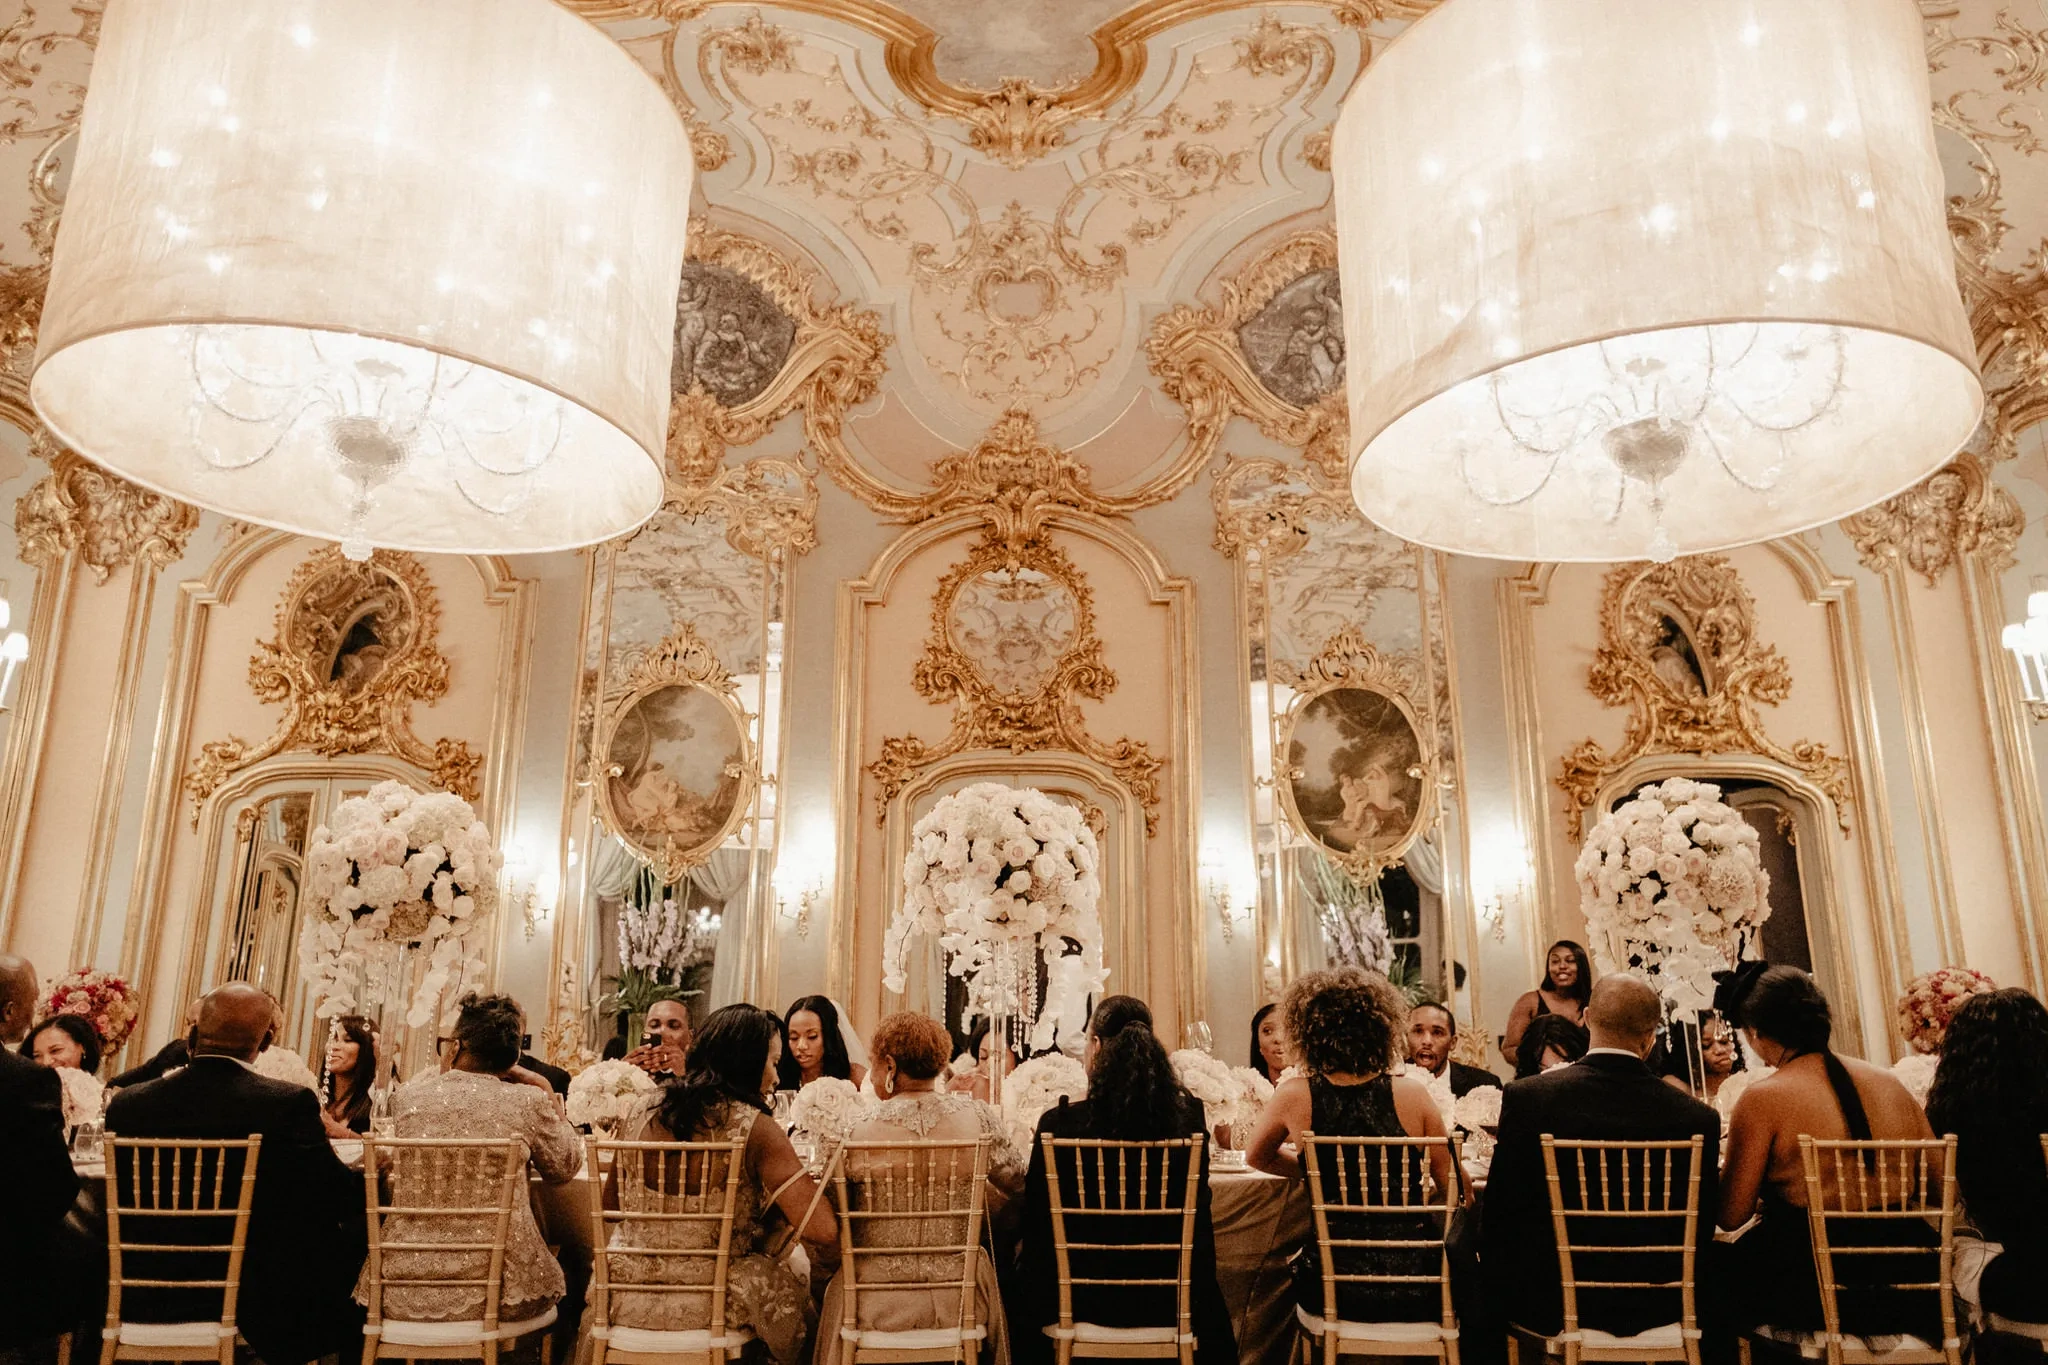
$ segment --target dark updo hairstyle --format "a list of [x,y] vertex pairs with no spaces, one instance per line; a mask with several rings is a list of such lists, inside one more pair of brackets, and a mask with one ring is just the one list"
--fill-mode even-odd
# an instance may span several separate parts
[[24,1039],[19,1050],[21,1056],[33,1058],[36,1037],[44,1031],[54,1028],[68,1035],[81,1049],[83,1055],[79,1069],[87,1074],[97,1073],[102,1059],[103,1049],[101,1037],[95,1025],[85,1016],[69,1013],[60,1013],[48,1017],[34,1027]]
[[851,1062],[841,1030],[838,1010],[828,998],[816,994],[803,996],[791,1004],[781,1019],[783,1050],[777,1066],[779,1089],[798,1090],[803,1085],[801,1070],[790,1049],[787,1029],[789,1022],[798,1012],[810,1012],[818,1019],[823,1047],[820,1075],[851,1081]]
[[701,1133],[720,1112],[735,1104],[770,1113],[761,1091],[761,1082],[783,1024],[773,1013],[748,1004],[736,1003],[714,1011],[694,1036],[682,1079],[664,1088],[660,1111],[661,1123],[677,1141],[701,1140]]
[[1798,967],[1776,965],[1758,974],[1742,998],[1734,1015],[1740,1025],[1790,1050],[1795,1056],[1829,1051],[1833,1023],[1829,1004],[1812,977]]
[[1524,1079],[1542,1074],[1544,1057],[1547,1051],[1557,1051],[1568,1062],[1575,1062],[1584,1057],[1589,1047],[1589,1033],[1586,1027],[1561,1015],[1538,1015],[1531,1020],[1517,1045],[1515,1079]]
[[[336,1018],[332,1024],[359,1047],[356,1064],[348,1074],[352,1085],[345,1110],[335,1116],[339,1121],[353,1129],[359,1121],[366,1124],[373,1103],[372,1092],[377,1083],[378,1058],[375,1033],[369,1019],[359,1015],[344,1015]],[[330,1100],[333,1094],[332,1077],[327,1069],[323,1045],[321,1064],[322,1096]]]
[[1252,1017],[1250,1028],[1249,1066],[1270,1082],[1278,1080],[1272,1073],[1264,1056],[1260,1035],[1261,1026],[1278,1007],[1278,1002],[1269,1002],[1258,1009]]
[[517,1065],[522,1037],[520,1006],[510,996],[469,993],[461,999],[452,1035],[457,1044],[488,1072],[503,1073]]
[[[1573,940],[1557,940],[1545,951],[1545,973],[1540,989],[1575,1000],[1583,1010],[1589,1001],[1593,982],[1593,974],[1587,949]],[[1548,957],[1559,948],[1568,949],[1576,964],[1574,984],[1570,988],[1558,987],[1549,976]]]
[[1304,1071],[1313,1077],[1337,1073],[1369,1076],[1389,1071],[1399,1059],[1407,1030],[1407,1006],[1405,998],[1384,975],[1355,967],[1342,967],[1306,973],[1288,986],[1281,1003],[1288,1040]]
[[1088,1069],[1088,1098],[1094,1136],[1121,1141],[1154,1141],[1188,1135],[1181,1120],[1193,1103],[1177,1079],[1167,1053],[1154,1034],[1152,1014],[1143,1001],[1128,995],[1110,995],[1098,1003],[1087,1029],[1097,1048]]

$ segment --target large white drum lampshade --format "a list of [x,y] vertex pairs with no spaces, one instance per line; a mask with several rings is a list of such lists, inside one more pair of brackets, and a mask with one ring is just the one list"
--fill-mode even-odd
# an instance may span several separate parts
[[548,0],[111,0],[97,48],[41,326],[30,396],[40,417],[65,444],[133,481],[233,517],[338,541],[359,556],[374,546],[468,553],[546,551],[627,533],[660,506],[675,312],[693,171],[687,133],[657,83],[600,30]]
[[1461,553],[1542,561],[1658,559],[1774,538],[1845,516],[1911,486],[1944,464],[1975,429],[1984,399],[1960,297],[1934,146],[1922,21],[1913,0],[1446,0],[1377,57],[1345,101],[1333,147],[1356,502],[1369,518],[1404,538]]

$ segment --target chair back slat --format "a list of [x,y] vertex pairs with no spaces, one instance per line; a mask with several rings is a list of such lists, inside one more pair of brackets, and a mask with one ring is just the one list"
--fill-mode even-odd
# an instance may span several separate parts
[[[1815,1263],[1821,1294],[1825,1341],[1831,1365],[1840,1365],[1845,1350],[1842,1303],[1843,1293],[1881,1293],[1895,1303],[1897,1295],[1933,1294],[1943,1341],[1928,1357],[1951,1356],[1961,1348],[1952,1295],[1955,1212],[1955,1136],[1928,1140],[1831,1140],[1802,1135],[1799,1139]],[[1913,1259],[1932,1260],[1925,1271],[1913,1269]]]
[[[1204,1138],[1195,1137],[1145,1142],[1058,1138],[1041,1134],[1050,1203],[1058,1284],[1059,1330],[1070,1335],[1074,1328],[1074,1290],[1078,1285],[1103,1289],[1174,1288],[1174,1330],[1184,1340],[1192,1337],[1190,1283]],[[1136,1273],[1077,1275],[1075,1253],[1081,1253],[1090,1269],[1102,1264],[1105,1252],[1126,1267],[1158,1266],[1166,1254],[1178,1257],[1172,1276]]]
[[416,1293],[461,1289],[474,1301],[486,1333],[497,1331],[507,1244],[514,1209],[528,1197],[526,1174],[528,1151],[522,1139],[381,1138],[372,1133],[364,1138],[364,1172],[368,1243],[366,1274],[369,1327],[376,1328],[387,1317],[404,1321]]
[[[1561,1277],[1564,1334],[1579,1333],[1582,1291],[1663,1290],[1678,1294],[1678,1321],[1684,1341],[1696,1341],[1698,1335],[1695,1290],[1702,1138],[1696,1135],[1685,1141],[1612,1141],[1564,1140],[1545,1133],[1541,1139],[1547,1188]],[[1621,1278],[1599,1271],[1615,1257],[1629,1257],[1644,1273]],[[1653,1265],[1668,1265],[1673,1274],[1653,1274]]]
[[[704,1302],[703,1327],[714,1342],[726,1337],[733,1223],[745,1165],[745,1140],[727,1142],[591,1141],[588,1162],[593,1172],[609,1166],[609,1176],[592,1182],[591,1215],[595,1251],[588,1316],[593,1328],[608,1332],[617,1321],[622,1296],[679,1295]],[[683,1316],[672,1311],[661,1314],[665,1320]]]
[[242,1140],[107,1138],[105,1204],[109,1272],[105,1328],[118,1336],[125,1289],[220,1290],[222,1337],[233,1338],[249,1219],[258,1172],[261,1136],[254,1133]]
[[[1456,1329],[1446,1246],[1451,1214],[1460,1197],[1461,1166],[1457,1139],[1324,1136],[1305,1131],[1301,1139],[1301,1159],[1306,1170],[1323,1288],[1323,1318],[1332,1323],[1341,1320],[1340,1286],[1439,1286],[1441,1327]],[[1414,1271],[1353,1271],[1345,1266],[1375,1260],[1387,1265],[1414,1264]],[[1432,1157],[1447,1155],[1450,1184],[1439,1188],[1434,1177]]]
[[940,1317],[952,1316],[961,1338],[955,1358],[965,1358],[982,1327],[978,1286],[989,1157],[986,1139],[845,1143],[834,1166],[833,1193],[839,1216],[844,1291],[841,1330],[857,1333],[874,1315],[863,1311],[863,1294],[930,1294]]

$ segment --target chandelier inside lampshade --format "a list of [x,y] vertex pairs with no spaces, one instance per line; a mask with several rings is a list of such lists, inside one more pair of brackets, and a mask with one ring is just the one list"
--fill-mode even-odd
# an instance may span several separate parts
[[1768,539],[1846,516],[1914,484],[1947,461],[1976,428],[1983,400],[1948,236],[1919,16],[1894,0],[1804,0],[1796,7],[1735,0],[1647,6],[1628,0],[1447,0],[1381,53],[1346,100],[1333,145],[1356,501],[1369,518],[1407,539],[1462,553],[1542,561],[1659,559]]
[[101,30],[53,265],[30,394],[40,417],[65,444],[134,481],[240,519],[339,541],[358,557],[377,547],[469,553],[544,551],[592,543],[631,531],[660,505],[673,330],[693,171],[687,132],[657,83],[600,30],[547,0],[112,0]]

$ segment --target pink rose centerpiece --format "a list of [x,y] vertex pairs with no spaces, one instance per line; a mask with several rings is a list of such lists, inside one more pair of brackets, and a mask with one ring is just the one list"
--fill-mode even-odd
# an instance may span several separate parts
[[1967,967],[1945,966],[1912,979],[1898,1003],[1898,1015],[1902,1034],[1915,1053],[1938,1054],[1957,1009],[1971,996],[1997,990],[1995,982],[1982,972]]

